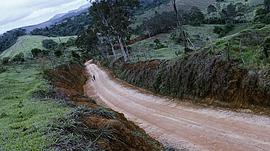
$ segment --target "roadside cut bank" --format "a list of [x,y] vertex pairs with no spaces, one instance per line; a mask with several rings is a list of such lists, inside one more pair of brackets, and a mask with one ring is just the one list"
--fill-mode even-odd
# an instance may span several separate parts
[[119,61],[109,64],[105,62],[102,62],[103,65],[111,68],[116,76],[121,79],[124,80],[133,85],[147,89],[155,93],[182,99],[189,99],[193,100],[197,103],[205,103],[219,106],[239,109],[240,108],[246,108],[258,111],[269,112],[270,102],[270,75],[269,71],[263,70],[249,70],[240,68],[237,62],[232,60],[228,61],[221,55],[213,55],[208,52],[204,52],[200,51],[183,57],[170,60],[152,60],[125,64]]

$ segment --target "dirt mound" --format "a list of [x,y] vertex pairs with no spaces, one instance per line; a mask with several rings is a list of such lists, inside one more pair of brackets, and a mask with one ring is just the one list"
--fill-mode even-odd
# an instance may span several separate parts
[[167,95],[180,98],[190,98],[199,101],[208,99],[212,103],[217,103],[223,106],[249,108],[253,106],[264,107],[270,107],[270,73],[266,71],[250,71],[239,68],[236,62],[232,61],[226,61],[222,56],[218,55],[213,56],[205,52],[199,52],[181,59],[177,59],[168,61],[155,60],[130,64],[122,64],[118,62],[113,65],[115,74],[120,78],[125,80],[130,83],[140,87],[142,87],[163,95]]
[[59,139],[56,143],[49,147],[49,150],[98,150],[119,151],[134,150],[147,151],[154,150],[152,151],[162,150],[162,146],[156,141],[145,133],[145,131],[137,126],[132,122],[127,120],[124,115],[107,108],[102,107],[96,104],[94,100],[85,96],[84,95],[84,85],[87,79],[87,76],[84,72],[84,68],[79,65],[63,65],[54,70],[47,71],[47,78],[55,87],[58,96],[64,98],[71,104],[76,105],[80,105],[80,107],[76,109],[65,118],[63,119],[59,119],[53,127],[52,130],[56,133],[60,134]]

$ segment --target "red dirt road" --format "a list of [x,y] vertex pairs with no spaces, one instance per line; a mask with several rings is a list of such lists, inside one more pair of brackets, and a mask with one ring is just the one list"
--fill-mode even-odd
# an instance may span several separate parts
[[154,96],[154,95],[142,92],[133,87],[124,85],[113,79],[104,71],[94,64],[86,63],[89,74],[95,75],[96,79],[95,81],[89,80],[86,86],[86,93],[89,95],[95,95],[104,103],[109,107],[119,112],[124,113],[126,117],[138,124],[141,127],[146,130],[147,133],[161,142],[172,146],[179,149],[200,150],[223,151],[270,151],[270,117],[260,116],[223,110],[208,109],[180,103],[178,104],[173,102],[166,98]]

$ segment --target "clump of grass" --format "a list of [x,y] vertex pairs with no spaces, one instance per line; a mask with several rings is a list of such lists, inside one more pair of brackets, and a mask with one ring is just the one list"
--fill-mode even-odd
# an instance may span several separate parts
[[112,111],[110,111],[110,110],[103,107],[98,107],[93,109],[89,109],[84,107],[80,107],[76,110],[77,111],[72,113],[74,113],[73,116],[74,117],[79,116],[81,117],[82,115],[91,116],[97,116],[102,117],[108,119],[115,119],[116,117],[115,113]]
[[49,150],[94,150],[98,151],[101,150],[96,143],[99,139],[103,139],[108,140],[115,139],[114,136],[114,130],[107,125],[102,126],[104,127],[96,128],[92,128],[83,123],[83,119],[84,117],[88,117],[90,115],[99,115],[108,117],[112,117],[112,113],[108,112],[110,111],[105,111],[106,109],[99,108],[95,109],[90,109],[86,107],[82,106],[75,109],[68,114],[64,117],[56,120],[53,124],[50,125],[51,128],[49,133],[54,134],[54,138],[58,138],[58,139],[54,141],[56,142],[47,148]]

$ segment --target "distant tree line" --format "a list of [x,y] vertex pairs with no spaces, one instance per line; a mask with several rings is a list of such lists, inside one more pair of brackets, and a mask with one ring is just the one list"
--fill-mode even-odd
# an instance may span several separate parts
[[35,29],[30,33],[33,35],[40,35],[53,37],[60,36],[72,36],[77,35],[86,28],[86,26],[90,24],[89,15],[88,11],[79,15],[66,19],[60,23],[53,25],[49,27],[39,29]]
[[240,2],[225,4],[221,4],[225,1],[223,0],[216,0],[218,1],[214,4],[210,4],[207,9],[207,13],[206,22],[209,24],[224,24],[233,23],[231,24],[238,23],[242,23],[247,22],[247,20],[245,16],[245,12],[246,14],[248,10],[248,6],[246,3]]
[[16,30],[12,30],[7,32],[0,36],[0,52],[1,52],[9,48],[16,43],[16,42],[18,38],[19,37],[25,35],[26,35],[26,31],[23,29],[14,29]]

